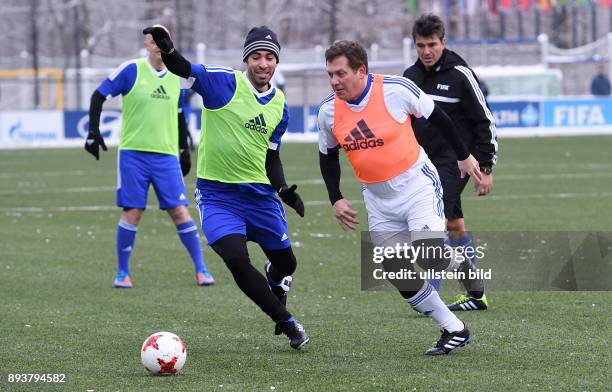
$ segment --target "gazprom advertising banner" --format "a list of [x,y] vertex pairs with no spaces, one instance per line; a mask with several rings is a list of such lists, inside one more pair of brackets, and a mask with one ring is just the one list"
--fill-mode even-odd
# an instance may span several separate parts
[[543,108],[544,118],[543,127],[594,127],[612,125],[612,98],[598,98],[600,99],[550,100],[543,101]]
[[63,140],[64,127],[63,116],[63,112],[55,111],[20,111],[0,112],[0,147],[9,148],[13,148],[17,147],[21,148],[54,145],[59,145]]

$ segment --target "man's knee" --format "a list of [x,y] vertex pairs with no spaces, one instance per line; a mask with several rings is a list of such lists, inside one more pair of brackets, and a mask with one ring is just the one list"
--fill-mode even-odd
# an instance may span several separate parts
[[121,218],[126,222],[132,225],[138,225],[142,217],[143,211],[142,209],[134,208],[130,208],[128,209],[124,209],[121,215]]
[[297,267],[297,261],[291,247],[286,248],[278,250],[265,250],[264,252],[268,258],[275,270],[283,276],[287,276],[292,275],[295,271]]
[[192,219],[190,214],[189,211],[186,206],[179,206],[167,210],[168,213],[171,218],[175,224],[176,225],[178,225],[189,221]]

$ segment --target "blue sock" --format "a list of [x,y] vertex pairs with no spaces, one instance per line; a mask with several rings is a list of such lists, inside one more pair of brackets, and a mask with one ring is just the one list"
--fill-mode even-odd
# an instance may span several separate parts
[[190,220],[177,226],[177,234],[188,251],[192,259],[196,273],[207,271],[202,251],[198,229],[194,221]]
[[[460,247],[469,248],[465,252],[466,257],[467,257],[475,268],[477,264],[477,259],[475,255],[473,244],[471,237],[465,232],[462,237],[458,239],[450,239],[449,244],[454,247]],[[478,298],[480,298],[484,292],[473,292],[467,291],[468,296],[472,296]]]
[[[465,254],[473,265],[476,266],[476,260],[473,249],[473,244],[470,236],[466,233],[464,233],[461,238],[455,239],[449,235],[446,241],[445,239],[445,244],[452,247],[463,247],[470,248],[470,252],[466,251]],[[440,291],[441,281],[440,279],[430,279],[429,282],[438,292]]]
[[294,322],[296,321],[294,317],[290,316],[292,317],[290,317],[285,321],[288,322]]
[[[428,283],[438,292],[440,291],[441,285],[441,279],[435,279],[431,278],[433,279],[428,279]],[[449,245],[448,237],[447,237],[444,242],[445,245]]]
[[452,247],[460,247],[469,248],[471,251],[466,251],[465,255],[466,255],[473,265],[476,266],[477,261],[475,257],[473,249],[474,249],[471,237],[465,232],[462,237],[458,239],[449,238],[449,245]]
[[118,273],[130,274],[130,259],[134,244],[137,231],[137,225],[133,225],[128,223],[121,218],[118,225],[117,238],[117,247],[118,269]]

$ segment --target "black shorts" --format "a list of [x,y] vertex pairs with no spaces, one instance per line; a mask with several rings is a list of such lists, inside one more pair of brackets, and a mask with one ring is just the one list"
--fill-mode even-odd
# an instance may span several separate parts
[[445,217],[450,220],[454,219],[463,218],[463,214],[461,204],[461,194],[469,180],[469,176],[467,176],[462,179],[456,162],[437,165],[436,166],[442,185],[443,191],[443,197]]

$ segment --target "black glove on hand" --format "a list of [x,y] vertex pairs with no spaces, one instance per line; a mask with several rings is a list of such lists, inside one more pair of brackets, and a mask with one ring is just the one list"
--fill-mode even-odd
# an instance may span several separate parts
[[188,148],[180,150],[180,164],[183,177],[184,176],[186,176],[190,171],[191,166],[190,153]]
[[301,198],[297,192],[295,192],[297,185],[293,184],[291,187],[283,186],[278,193],[279,196],[284,203],[291,207],[302,217],[304,217],[305,209],[304,204]]
[[99,147],[101,146],[104,151],[108,151],[104,141],[103,137],[98,129],[90,129],[85,143],[85,150],[94,156],[99,161]]
[[156,44],[163,53],[168,54],[172,53],[174,51],[174,47],[168,31],[164,26],[160,25],[154,25],[144,29],[142,33],[145,35],[147,34],[151,34]]

